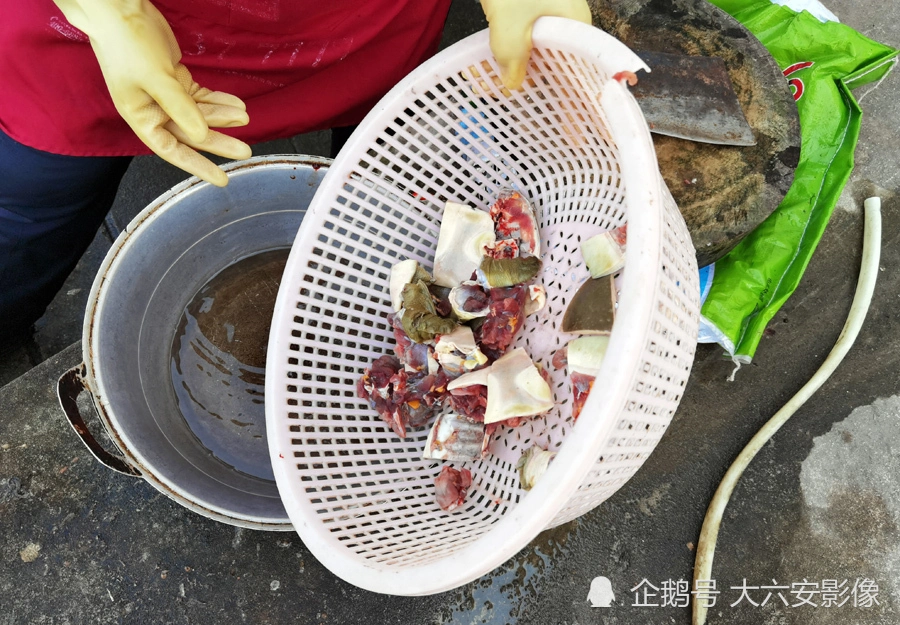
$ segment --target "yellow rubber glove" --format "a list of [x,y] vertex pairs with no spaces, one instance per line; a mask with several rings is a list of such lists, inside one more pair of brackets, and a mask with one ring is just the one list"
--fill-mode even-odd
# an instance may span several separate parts
[[246,143],[209,129],[245,126],[249,121],[245,104],[236,96],[203,88],[193,81],[189,70],[180,62],[181,54],[172,30],[160,12],[147,0],[54,0],[69,22],[88,36],[116,109],[142,142],[166,161],[217,186],[225,186],[229,180],[222,170],[195,150],[201,150],[231,159],[249,159],[252,150]]
[[532,26],[539,17],[550,16],[574,19],[588,24],[592,23],[591,12],[586,0],[480,0],[489,25],[490,47],[500,67],[503,83],[508,89],[515,90],[520,88],[525,76],[532,47]]

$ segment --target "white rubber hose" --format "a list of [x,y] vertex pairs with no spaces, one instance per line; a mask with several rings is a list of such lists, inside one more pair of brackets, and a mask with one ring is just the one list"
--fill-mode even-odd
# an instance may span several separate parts
[[[871,302],[879,266],[881,241],[881,202],[878,196],[866,199],[864,205],[865,226],[861,267],[856,290],[849,314],[840,335],[831,351],[821,366],[812,377],[757,433],[741,452],[727,471],[711,501],[704,520],[698,542],[694,573],[694,589],[698,580],[711,581],[712,566],[717,537],[725,509],[741,475],[758,452],[802,405],[818,390],[831,375],[849,351],[858,335]],[[694,596],[692,625],[705,625],[708,606],[703,597]]]

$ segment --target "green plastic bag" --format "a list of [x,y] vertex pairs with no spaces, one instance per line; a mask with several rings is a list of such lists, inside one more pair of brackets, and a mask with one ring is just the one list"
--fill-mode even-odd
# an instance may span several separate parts
[[704,285],[700,341],[720,343],[737,363],[747,363],[753,357],[766,325],[797,287],[853,168],[853,155],[859,134],[861,110],[850,90],[885,77],[896,61],[897,50],[878,43],[837,22],[821,22],[806,11],[799,13],[766,0],[711,0],[715,4],[733,16],[757,36],[783,70],[792,87],[799,114],[801,133],[801,153],[793,184],[776,211],[700,277]]

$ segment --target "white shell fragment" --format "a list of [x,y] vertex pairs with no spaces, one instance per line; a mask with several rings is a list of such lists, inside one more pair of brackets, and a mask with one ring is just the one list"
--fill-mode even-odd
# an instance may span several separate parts
[[466,280],[459,285],[451,289],[448,297],[452,310],[461,321],[467,321],[479,317],[483,317],[487,315],[490,309],[490,305],[487,301],[483,308],[473,311],[468,311],[464,310],[465,302],[472,298],[472,294],[476,289],[483,294],[484,290],[477,281],[470,281]]
[[438,416],[429,433],[422,456],[425,459],[456,461],[480,460],[486,453],[490,437],[485,434],[484,424],[476,423],[458,415],[450,413]]
[[550,387],[523,348],[515,348],[504,355],[487,368],[477,370],[463,375],[449,383],[447,387],[448,391],[476,384],[487,385],[487,401],[484,424],[489,424],[516,417],[534,416],[550,410],[554,406]]
[[391,268],[390,279],[390,297],[392,306],[395,313],[403,307],[402,296],[403,287],[412,281],[418,269],[418,262],[412,259],[407,259],[394,264]]
[[524,310],[526,316],[534,314],[540,311],[546,305],[546,291],[542,285],[529,285],[527,294],[528,298],[525,303]]
[[486,363],[488,359],[477,346],[472,329],[464,325],[460,325],[451,333],[440,336],[434,347],[435,354],[438,361],[449,373],[456,374],[467,372]]
[[487,385],[488,381],[488,377],[491,367],[485,367],[487,368],[480,369],[464,374],[448,383],[447,390],[450,391],[472,385]]
[[595,336],[582,336],[567,342],[567,366],[570,373],[579,373],[593,377],[597,377],[609,343],[609,337],[602,335]]
[[485,424],[495,423],[515,417],[533,416],[550,410],[553,406],[551,389],[523,348],[515,348],[492,364],[487,375],[487,403],[485,413]]
[[592,278],[599,278],[616,272],[622,269],[625,263],[625,247],[619,241],[621,240],[616,231],[605,231],[582,242],[581,251],[587,267],[591,274]]
[[534,445],[523,453],[516,465],[519,475],[521,487],[527,491],[531,489],[537,481],[545,472],[556,453],[545,450],[536,445]]
[[484,253],[484,247],[495,243],[494,224],[489,213],[461,204],[448,201],[445,206],[435,255],[434,278],[437,285],[452,288],[471,278],[473,272],[480,267]]

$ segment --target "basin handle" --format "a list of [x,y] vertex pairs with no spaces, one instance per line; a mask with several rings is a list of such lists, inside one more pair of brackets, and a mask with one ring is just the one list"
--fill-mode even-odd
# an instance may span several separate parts
[[83,362],[66,372],[60,377],[57,386],[57,393],[60,404],[72,428],[89,451],[101,464],[117,472],[131,476],[142,476],[141,472],[123,457],[109,452],[100,445],[94,436],[89,430],[77,404],[77,398],[83,391],[89,391],[84,379],[86,368]]

